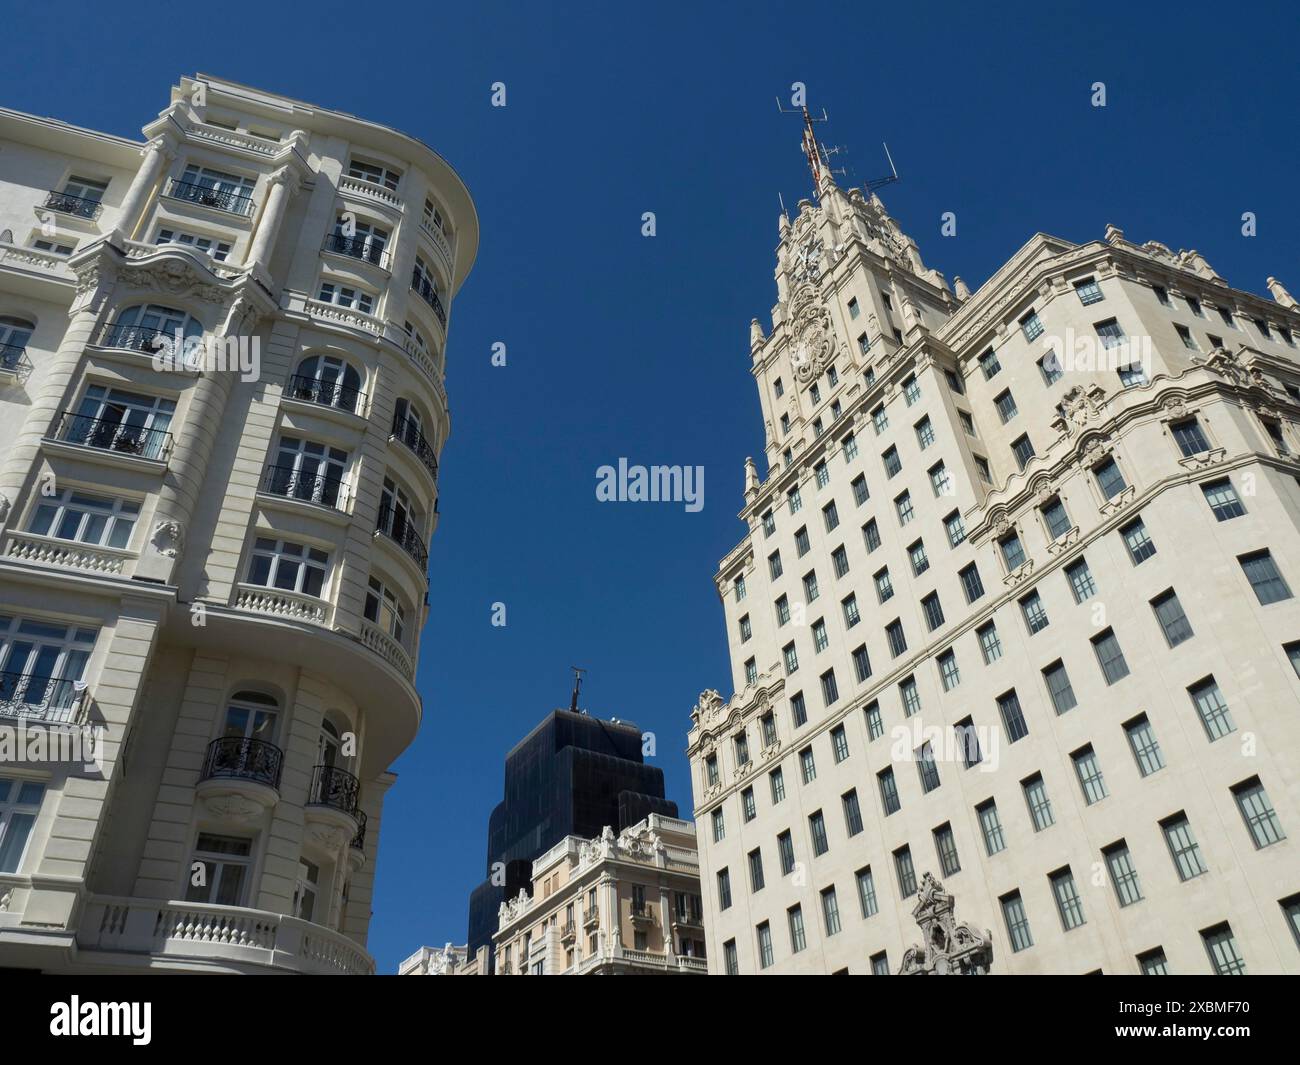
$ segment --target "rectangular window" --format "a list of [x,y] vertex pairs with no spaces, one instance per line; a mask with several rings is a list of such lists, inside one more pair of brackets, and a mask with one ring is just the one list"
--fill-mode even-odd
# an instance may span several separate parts
[[1018,409],[1011,391],[1006,389],[994,398],[995,407],[1002,423],[1006,424],[1018,414]]
[[802,692],[795,692],[790,699],[791,715],[793,724],[796,729],[805,724],[807,720],[806,704]]
[[1107,685],[1113,685],[1129,674],[1129,669],[1117,639],[1110,628],[1090,639]]
[[1094,750],[1090,744],[1070,754],[1086,805],[1093,805],[1108,795],[1102,772]]
[[198,835],[190,868],[202,867],[203,877],[189,877],[185,896],[187,901],[207,903],[226,906],[246,906],[247,883],[251,878],[251,839],[202,833]]
[[909,375],[903,382],[904,393],[907,406],[912,406],[920,399],[921,393],[920,386],[914,375]]
[[745,614],[738,621],[739,638],[742,643],[746,642],[752,638],[752,627],[749,615]]
[[850,837],[855,836],[863,830],[863,824],[859,801],[856,789],[852,789],[841,797],[846,829],[846,835]]
[[860,683],[865,681],[870,677],[872,672],[868,653],[865,645],[861,645],[853,651],[853,661],[856,679]]
[[785,789],[783,777],[783,770],[779,767],[770,772],[769,777],[772,801],[774,805],[778,804],[784,800],[785,796]]
[[742,816],[744,821],[747,822],[754,820],[757,816],[755,795],[752,787],[748,787],[741,792]]
[[846,628],[852,628],[860,622],[861,618],[855,595],[852,594],[842,601],[842,606]]
[[918,892],[915,872],[909,847],[905,845],[892,853],[893,854],[901,898],[906,899]]
[[1102,301],[1104,297],[1098,284],[1094,278],[1090,277],[1074,282],[1074,288],[1082,304],[1086,306]]
[[[0,873],[16,874],[20,872],[32,830],[44,799],[45,785],[39,782],[0,776]],[[13,678],[5,676],[7,683]],[[6,690],[12,685],[5,683]]]
[[1025,563],[1026,558],[1021,541],[1017,533],[1011,532],[999,541],[999,548],[1008,572],[1013,572]]
[[892,767],[888,767],[877,774],[878,783],[884,815],[889,816],[898,811],[901,807],[896,785],[895,777]]
[[787,675],[791,674],[798,670],[798,659],[795,644],[792,641],[783,647],[783,658],[785,671]]
[[832,705],[838,698],[838,689],[837,684],[833,670],[829,670],[821,675],[820,679],[824,703],[828,707]]
[[771,967],[773,963],[773,947],[769,922],[764,922],[756,927],[756,932],[759,949],[759,963],[761,970]]
[[953,832],[950,824],[946,823],[933,830],[935,846],[941,870],[945,876],[955,875],[961,869]]
[[854,500],[856,505],[861,505],[869,499],[869,491],[865,475],[859,474],[851,483]]
[[887,429],[889,424],[887,411],[884,405],[880,404],[872,411],[873,426],[875,432],[878,436]]
[[1035,832],[1041,832],[1054,824],[1054,816],[1043,778],[1040,774],[1035,774],[1021,782],[1028,809]]
[[859,446],[855,434],[849,433],[843,439],[841,444],[844,458],[846,464],[855,460],[859,453]]
[[787,494],[788,507],[791,514],[796,514],[801,510],[802,506],[801,494],[797,486],[789,490]]
[[1197,842],[1185,813],[1180,812],[1161,821],[1160,825],[1173,862],[1181,881],[1188,881],[1206,872],[1207,868],[1202,859]]
[[1144,714],[1124,724],[1125,733],[1142,777],[1146,777],[1164,767],[1163,756],[1150,722]]
[[844,726],[840,725],[833,728],[830,733],[834,760],[837,764],[849,758],[849,751],[846,733]]
[[820,856],[826,853],[829,849],[823,813],[819,810],[808,817],[810,836],[812,843],[814,856]]
[[1120,906],[1125,907],[1142,900],[1143,896],[1135,866],[1130,852],[1125,841],[1121,840],[1103,849],[1103,853]]
[[739,969],[737,949],[735,939],[727,941],[724,945],[724,962],[726,975],[739,975]]
[[920,450],[924,450],[933,444],[935,440],[935,436],[932,424],[928,415],[915,424],[914,429]]
[[820,894],[824,925],[828,937],[836,934],[841,930],[841,926],[838,905],[835,889],[833,886],[822,890]]
[[95,546],[126,549],[129,545],[140,507],[137,503],[67,488],[52,496],[43,496],[31,515],[27,528],[29,533]]
[[1148,534],[1142,519],[1138,518],[1119,529],[1134,566],[1138,565],[1156,553],[1156,547]]
[[1028,729],[1024,717],[1022,708],[1016,691],[1013,689],[997,698],[998,709],[1008,738],[1008,742],[1013,743],[1028,735]]
[[824,619],[819,619],[812,624],[812,632],[814,643],[814,652],[819,653],[826,649],[828,645],[828,637],[827,630]]
[[1024,434],[1010,444],[1019,470],[1023,470],[1031,459],[1035,456],[1035,451],[1028,434]]
[[1232,790],[1239,809],[1257,849],[1261,849],[1286,838],[1275,811],[1259,778],[1254,777],[1234,786]]
[[779,628],[788,623],[790,619],[790,610],[787,596],[783,595],[775,601],[775,610]]
[[995,801],[990,799],[977,806],[976,809],[987,854],[991,857],[1005,849],[1005,844],[1003,832]]
[[1238,560],[1260,604],[1266,605],[1292,598],[1292,593],[1273,560],[1269,550],[1265,549],[1247,555],[1239,556]]
[[873,576],[873,578],[879,602],[882,604],[892,598],[894,593],[888,567],[884,567]]
[[944,518],[945,530],[951,547],[955,548],[965,541],[966,533],[960,512],[954,510]]
[[1059,539],[1072,528],[1072,524],[1061,500],[1057,496],[1040,509],[1052,540]]
[[985,379],[987,380],[991,379],[1000,371],[1001,367],[993,348],[990,348],[978,357],[978,363]]
[[850,568],[847,553],[843,545],[841,545],[832,552],[832,561],[835,574],[837,579],[843,577],[848,573]]
[[919,576],[929,569],[928,557],[924,547],[923,540],[918,540],[908,546],[909,559],[915,576]]
[[896,510],[900,526],[905,526],[913,519],[914,515],[913,507],[910,498],[910,493],[906,491],[895,499]]
[[1192,686],[1188,691],[1197,710],[1208,738],[1212,742],[1236,730],[1235,725],[1228,706],[1213,675]]
[[835,503],[832,501],[822,508],[825,529],[828,533],[832,531],[839,525],[838,511]]
[[1172,648],[1192,637],[1194,633],[1175,592],[1172,588],[1151,600],[1150,604],[1156,616],[1168,645]]
[[816,779],[816,771],[814,754],[811,745],[800,751],[799,757],[802,781],[805,785],[809,784]]
[[1184,457],[1191,457],[1209,451],[1209,444],[1196,418],[1193,417],[1173,424],[1170,428],[1176,443]]
[[810,603],[816,600],[819,596],[819,589],[815,571],[809,571],[809,573],[805,574],[802,581],[806,602]]
[[892,657],[897,658],[906,652],[907,646],[904,630],[900,619],[896,619],[886,626],[886,634]]
[[934,631],[941,627],[945,620],[938,593],[934,592],[921,599],[921,604],[928,629]]
[[918,689],[914,678],[910,676],[899,682],[899,689],[905,717],[910,717],[921,710],[921,702]]
[[795,868],[795,858],[791,833],[787,830],[779,834],[777,838],[782,875],[789,875]]
[[868,553],[873,552],[881,546],[881,540],[875,518],[868,521],[862,528],[865,543]]
[[783,569],[779,549],[768,556],[770,578],[774,580],[783,575]]
[[1027,918],[1019,891],[1013,891],[999,899],[1013,954],[1032,947],[1033,942]]
[[868,731],[869,741],[873,741],[883,736],[883,721],[878,702],[873,700],[864,710]]
[[888,478],[891,478],[901,472],[902,467],[900,458],[896,447],[892,446],[882,453],[882,462]]
[[982,762],[982,753],[979,746],[978,733],[972,718],[968,716],[954,725],[954,732],[965,768],[972,768]]
[[1137,956],[1141,975],[1169,975],[1167,958],[1163,948],[1156,947]]
[[1063,928],[1067,932],[1085,924],[1081,898],[1069,866],[1048,875]]
[[1060,360],[1055,351],[1051,352],[1038,359],[1037,365],[1045,386],[1049,387],[1063,377]]
[[1108,458],[1093,468],[1093,473],[1100,490],[1107,500],[1112,499],[1126,488],[1126,483],[1117,463],[1113,458]]
[[1018,600],[1028,632],[1031,636],[1045,629],[1050,623],[1039,593],[1035,590]]
[[923,793],[928,793],[937,789],[941,783],[937,767],[930,744],[926,742],[916,752],[918,774]]
[[824,460],[819,460],[814,467],[814,472],[818,489],[825,487],[829,482],[830,477],[828,468]]
[[762,861],[761,849],[754,849],[748,853],[747,859],[752,893],[763,889],[765,884]]
[[1224,478],[1220,480],[1205,483],[1201,485],[1202,492],[1217,521],[1222,522],[1244,515],[1245,510],[1229,479]]
[[810,549],[810,541],[807,528],[808,527],[804,526],[795,532],[795,541],[797,553],[799,557],[803,557]]
[[1200,934],[1215,975],[1245,975],[1246,969],[1244,960],[1239,951],[1230,925],[1225,922],[1210,928],[1202,930]]
[[976,634],[979,640],[982,655],[986,665],[991,664],[1002,656],[1002,648],[995,624],[990,622],[976,630]]
[[959,572],[965,596],[968,603],[973,603],[983,595],[985,591],[976,564],[972,562]]
[[773,512],[769,510],[762,515],[762,524],[765,536],[769,537],[775,533],[775,524]]
[[868,918],[874,915],[879,911],[872,873],[870,867],[866,867],[857,871],[855,877],[860,905],[863,917]]
[[937,659],[938,666],[940,673],[942,686],[944,691],[951,691],[960,684],[960,673],[955,653],[951,648],[940,654]]
[[1081,603],[1096,594],[1097,588],[1085,558],[1080,558],[1066,567],[1065,571],[1076,603]]

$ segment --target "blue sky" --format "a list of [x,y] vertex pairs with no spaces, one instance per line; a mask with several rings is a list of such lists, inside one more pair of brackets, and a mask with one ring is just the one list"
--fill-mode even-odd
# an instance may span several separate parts
[[[885,171],[880,142],[887,140],[904,181],[883,193],[888,208],[919,243],[927,263],[976,287],[1037,230],[1084,242],[1117,223],[1130,239],[1198,248],[1233,285],[1261,293],[1271,273],[1300,294],[1296,181],[1294,19],[1281,4],[1197,5],[1147,12],[1136,5],[950,5],[779,4],[706,5],[432,5],[394,0],[373,20],[357,5],[262,3],[236,17],[152,2],[113,8],[64,0],[55,57],[47,17],[34,9],[8,22],[3,105],[130,136],[156,114],[177,76],[202,70],[385,122],[426,140],[458,169],[478,204],[483,238],[477,266],[453,307],[448,376],[454,431],[443,457],[441,524],[431,546],[431,605],[419,678],[427,710],[421,736],[395,767],[400,777],[386,803],[370,946],[384,972],[420,945],[464,940],[468,890],[483,877],[485,820],[501,792],[503,754],[549,710],[567,703],[572,663],[589,668],[585,706],[655,731],[670,796],[691,810],[684,744],[690,709],[702,687],[730,690],[722,614],[710,580],[716,563],[739,539],[743,457],[762,454],[762,427],[748,363],[748,320],[770,321],[779,192],[791,207],[811,190],[794,117],[777,115],[774,98],[801,80],[858,183]],[[596,469],[623,456],[632,462],[703,465],[706,506],[697,514],[671,504],[597,503]],[[507,107],[489,107],[491,83],[506,83]],[[1106,82],[1108,106],[1089,106],[1092,82]],[[658,236],[640,236],[642,212],[656,212]],[[957,236],[939,236],[942,212],[956,212]],[[1242,212],[1256,212],[1258,236],[1241,236]],[[490,366],[491,344],[506,343],[508,366]],[[507,604],[507,627],[489,624],[495,601]]]

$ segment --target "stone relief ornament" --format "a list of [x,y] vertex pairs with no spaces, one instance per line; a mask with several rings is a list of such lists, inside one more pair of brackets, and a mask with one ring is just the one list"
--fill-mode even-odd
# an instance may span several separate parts
[[259,819],[264,809],[259,803],[239,795],[228,794],[209,797],[204,800],[204,806],[211,817],[218,820],[239,824],[247,824]]
[[923,877],[917,903],[912,912],[922,932],[922,943],[908,948],[904,954],[899,975],[988,975],[993,955],[991,931],[979,932],[968,924],[955,922],[953,898],[928,871]]
[[701,693],[694,708],[691,712],[691,718],[698,725],[705,724],[719,713],[725,703],[717,690],[707,689]]
[[1099,385],[1074,386],[1064,394],[1058,407],[1059,417],[1052,422],[1057,429],[1071,436],[1085,428],[1090,424],[1100,420],[1105,400],[1105,392]]
[[828,310],[810,294],[806,292],[802,299],[798,299],[794,308],[790,359],[796,378],[803,383],[821,375],[830,361],[834,358],[834,338],[832,322]]
[[183,540],[183,531],[181,523],[173,520],[160,522],[155,526],[151,539],[151,544],[158,553],[174,559],[180,552]]

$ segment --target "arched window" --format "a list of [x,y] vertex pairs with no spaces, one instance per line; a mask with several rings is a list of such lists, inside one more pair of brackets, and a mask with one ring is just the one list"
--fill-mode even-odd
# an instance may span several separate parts
[[269,695],[253,691],[239,691],[228,700],[223,736],[230,738],[256,740],[274,742],[279,707],[277,700]]
[[178,334],[184,339],[200,336],[203,332],[202,323],[182,310],[155,304],[143,304],[124,309],[113,324],[106,330],[102,343],[107,346],[133,349],[152,353],[158,351],[168,342],[173,342]]
[[0,368],[11,370],[16,368],[35,329],[35,324],[22,318],[6,316],[0,316]]
[[361,377],[357,370],[338,356],[316,355],[303,360],[289,383],[289,396],[357,413],[360,400]]

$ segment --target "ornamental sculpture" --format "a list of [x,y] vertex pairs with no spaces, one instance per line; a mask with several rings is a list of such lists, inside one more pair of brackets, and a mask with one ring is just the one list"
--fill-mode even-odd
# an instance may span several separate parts
[[956,923],[953,915],[954,899],[928,871],[923,877],[917,903],[912,912],[922,932],[923,943],[906,949],[899,975],[988,975],[992,960],[992,940],[990,931],[979,932],[965,923]]

